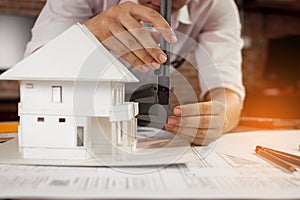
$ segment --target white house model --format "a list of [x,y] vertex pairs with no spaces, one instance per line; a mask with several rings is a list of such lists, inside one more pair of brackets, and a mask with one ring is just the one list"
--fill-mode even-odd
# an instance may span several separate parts
[[129,102],[124,102],[124,83],[129,82],[138,82],[137,78],[129,72],[127,68],[105,49],[97,39],[82,24],[76,24],[43,47],[26,58],[11,69],[2,74],[0,78],[4,80],[20,80],[20,92],[19,115],[20,119],[19,134],[19,146],[24,158],[85,160],[93,156],[110,155],[118,159],[123,152],[128,153],[134,151],[136,143],[136,116],[138,112],[137,103]]

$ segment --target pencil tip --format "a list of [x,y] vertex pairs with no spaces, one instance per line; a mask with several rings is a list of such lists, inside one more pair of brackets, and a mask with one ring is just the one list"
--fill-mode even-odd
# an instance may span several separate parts
[[295,167],[291,166],[290,169],[291,173],[292,172],[298,171],[297,170]]
[[258,150],[262,150],[264,148],[262,146],[258,145],[257,145],[255,150],[258,151]]

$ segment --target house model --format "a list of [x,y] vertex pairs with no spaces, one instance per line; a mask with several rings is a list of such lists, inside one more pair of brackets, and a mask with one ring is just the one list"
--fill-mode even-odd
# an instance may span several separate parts
[[95,156],[110,155],[119,160],[123,155],[134,151],[136,144],[136,116],[138,112],[137,103],[129,102],[124,102],[124,83],[129,82],[138,82],[137,78],[129,72],[127,68],[102,46],[100,42],[82,24],[75,24],[63,33],[43,47],[26,58],[12,68],[1,75],[1,80],[20,80],[20,92],[19,115],[20,119],[19,132],[19,148],[25,158],[50,159],[61,159],[84,160]]

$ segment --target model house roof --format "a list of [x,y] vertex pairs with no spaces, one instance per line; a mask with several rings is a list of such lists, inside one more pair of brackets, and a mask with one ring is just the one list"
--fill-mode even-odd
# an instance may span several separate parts
[[0,77],[0,79],[11,80],[49,80],[72,81],[100,81],[133,82],[138,82],[138,79],[97,40],[94,35],[89,32],[85,26],[78,24],[74,25],[49,43],[21,61],[12,68],[3,73]]

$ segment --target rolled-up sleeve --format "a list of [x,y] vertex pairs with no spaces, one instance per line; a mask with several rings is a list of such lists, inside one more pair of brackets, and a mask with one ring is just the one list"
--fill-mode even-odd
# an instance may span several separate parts
[[207,92],[216,88],[227,88],[239,94],[243,101],[245,97],[245,90],[242,82],[241,57],[241,51],[243,44],[241,37],[241,26],[237,9],[235,3],[230,0],[222,1],[224,0],[216,0],[211,10],[203,29],[197,38],[199,43],[200,44],[196,50],[196,58],[199,69],[199,78],[202,92],[201,97],[203,98]]
[[101,3],[96,3],[100,0],[47,0],[45,5],[40,14],[32,30],[32,36],[31,40],[27,45],[25,55],[26,56],[30,54],[37,49],[44,45],[51,40],[57,36],[68,28],[75,23],[83,21],[93,16],[94,15],[95,5],[101,5]]

